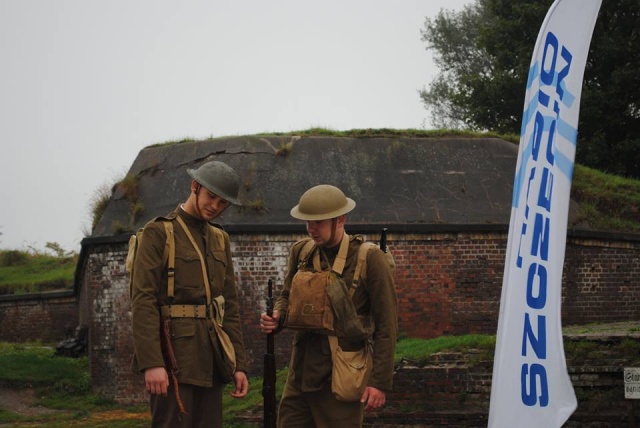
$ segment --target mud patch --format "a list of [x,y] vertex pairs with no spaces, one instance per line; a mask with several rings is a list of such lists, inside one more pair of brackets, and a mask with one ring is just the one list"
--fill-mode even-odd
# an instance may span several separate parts
[[148,412],[142,413],[135,413],[122,410],[113,410],[111,411],[101,412],[92,414],[91,417],[92,420],[100,421],[119,420],[117,421],[126,420],[151,420],[150,416]]
[[37,405],[38,398],[34,390],[30,388],[12,388],[5,385],[0,385],[0,408],[6,411],[12,412],[22,416],[36,416],[60,413],[65,411],[51,409]]

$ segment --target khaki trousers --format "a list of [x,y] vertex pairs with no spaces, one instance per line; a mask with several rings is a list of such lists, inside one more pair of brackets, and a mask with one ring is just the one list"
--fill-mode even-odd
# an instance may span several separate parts
[[359,402],[346,402],[338,401],[330,390],[330,383],[327,383],[320,391],[303,392],[287,379],[279,407],[277,419],[277,428],[361,428],[363,423],[364,405]]
[[222,428],[222,393],[225,385],[218,385],[208,388],[185,384],[179,384],[180,397],[187,414],[180,414],[177,404],[173,382],[170,382],[167,396],[150,395],[150,404],[153,428]]

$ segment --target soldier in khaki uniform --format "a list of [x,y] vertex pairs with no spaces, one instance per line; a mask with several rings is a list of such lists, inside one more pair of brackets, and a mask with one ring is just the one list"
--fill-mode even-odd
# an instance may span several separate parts
[[[367,252],[366,279],[357,288],[352,298],[358,316],[370,319],[372,324],[373,368],[366,387],[359,401],[346,402],[338,400],[331,391],[332,363],[331,349],[327,334],[305,330],[297,330],[294,338],[288,376],[278,411],[278,428],[299,428],[339,428],[362,427],[364,410],[378,409],[385,404],[386,393],[391,390],[394,367],[394,358],[397,334],[397,303],[392,269],[379,248]],[[328,269],[334,263],[343,239],[349,239],[347,256],[342,276],[347,284],[351,284],[357,260],[358,249],[362,242],[358,237],[346,237],[345,230],[346,216],[355,206],[355,202],[345,196],[340,189],[329,185],[319,185],[306,191],[290,214],[295,218],[306,221],[307,232],[315,244],[312,252],[321,252],[322,270]],[[277,332],[285,326],[292,281],[299,269],[299,256],[304,244],[303,239],[292,246],[283,290],[275,304],[272,318],[262,313],[260,319],[261,330],[265,333]],[[366,344],[362,341],[353,342],[338,335],[339,345],[346,350],[362,349]],[[312,257],[308,257],[305,268],[311,268]]]
[[[165,217],[156,218],[147,224],[139,244],[134,264],[132,287],[132,317],[135,354],[133,365],[135,370],[144,374],[146,390],[150,395],[150,404],[154,427],[222,427],[222,393],[224,385],[218,378],[218,368],[214,362],[212,341],[217,340],[211,321],[212,308],[206,306],[207,292],[200,256],[177,219],[181,218],[203,256],[210,285],[209,297],[224,297],[224,313],[222,329],[228,334],[236,353],[236,370],[233,376],[234,388],[230,394],[237,398],[244,397],[248,391],[245,356],[229,237],[227,233],[222,230],[223,241],[209,222],[217,217],[231,204],[239,204],[237,198],[240,181],[235,171],[225,163],[214,161],[187,171],[193,179],[188,199]],[[171,336],[178,368],[179,396],[186,412],[180,411],[174,383],[170,381],[161,348],[161,310],[166,310],[170,305],[179,308],[207,308],[197,316],[182,317],[171,315]],[[173,299],[168,296],[168,273],[165,251],[166,234],[163,222],[172,221],[175,243],[175,274]]]

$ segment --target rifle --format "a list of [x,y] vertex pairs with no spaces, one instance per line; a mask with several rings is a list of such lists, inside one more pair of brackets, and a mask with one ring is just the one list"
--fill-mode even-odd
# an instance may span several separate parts
[[[262,393],[264,401],[264,428],[276,428],[276,371],[274,349],[274,332],[267,334],[267,351],[264,355],[264,369]],[[268,316],[272,316],[273,310],[272,279],[268,279],[268,296],[266,300],[266,312]]]
[[181,414],[187,414],[186,410],[181,400],[179,392],[179,387],[177,377],[179,370],[178,364],[175,355],[171,337],[171,330],[170,326],[171,322],[171,316],[162,316],[160,337],[162,353],[164,358],[167,371],[173,382],[176,401],[177,401],[177,405]]
[[387,228],[383,228],[381,232],[380,242],[379,246],[381,250],[385,253],[389,252],[388,251],[387,242]]

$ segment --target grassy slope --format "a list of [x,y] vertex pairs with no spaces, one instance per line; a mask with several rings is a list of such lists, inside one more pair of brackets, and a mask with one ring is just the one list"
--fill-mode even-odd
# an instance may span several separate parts
[[76,255],[60,257],[38,253],[38,254],[14,250],[0,252],[0,294],[9,294],[30,293],[54,290],[68,290],[73,288],[73,280],[77,259]]
[[609,231],[632,232],[636,233],[640,232],[640,180],[611,175],[584,166],[576,165],[572,185],[571,196],[579,205],[583,216],[592,229]]

